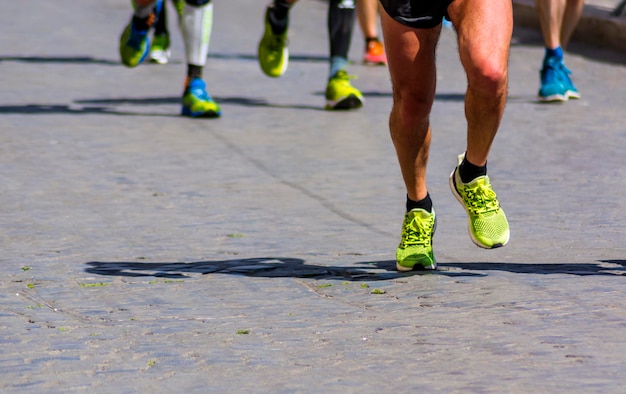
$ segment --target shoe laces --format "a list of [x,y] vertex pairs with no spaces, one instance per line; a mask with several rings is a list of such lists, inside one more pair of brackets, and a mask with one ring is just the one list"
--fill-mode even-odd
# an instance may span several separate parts
[[206,90],[206,84],[202,80],[198,78],[194,78],[189,84],[187,88],[187,92],[195,97],[200,100],[204,101],[208,101],[211,99]]
[[358,77],[354,75],[349,75],[346,70],[339,70],[331,79],[335,80],[339,80],[348,82],[353,79],[357,79]]
[[276,52],[282,51],[284,47],[286,47],[288,43],[288,40],[285,34],[274,34],[268,46],[271,51]]
[[465,201],[468,208],[470,210],[475,214],[483,214],[496,213],[500,208],[496,194],[490,186],[489,182],[485,179],[483,182],[479,181],[473,184],[463,184],[463,189],[465,197]]
[[403,242],[405,246],[411,245],[412,246],[421,246],[426,248],[430,245],[432,234],[432,226],[429,219],[425,219],[417,215],[406,215],[403,236]]

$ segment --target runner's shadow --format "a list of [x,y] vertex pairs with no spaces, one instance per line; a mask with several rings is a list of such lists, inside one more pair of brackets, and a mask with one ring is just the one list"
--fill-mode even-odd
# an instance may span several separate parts
[[[289,277],[296,278],[331,279],[354,281],[368,281],[387,280],[422,274],[432,274],[434,271],[413,271],[408,273],[398,272],[395,267],[395,261],[370,261],[354,263],[347,266],[328,266],[308,264],[303,259],[279,257],[262,257],[256,258],[190,262],[132,262],[128,261],[114,262],[106,262],[96,261],[87,263],[86,272],[99,275],[129,277],[156,277],[176,279],[189,277],[189,274],[224,274],[271,278]],[[435,272],[455,276],[482,276],[481,274],[465,272],[455,272],[443,270]]]
[[[208,58],[222,59],[231,60],[231,59],[238,60],[244,60],[258,62],[257,54],[230,53],[209,53]],[[289,62],[329,62],[329,57],[327,56],[306,54],[289,54]]]
[[[118,105],[140,105],[144,106],[157,105],[179,105],[181,102],[181,97],[154,97],[132,98],[95,99],[83,99],[74,101],[75,103],[87,105],[109,105],[113,106]],[[325,111],[322,107],[311,106],[307,105],[285,105],[273,104],[264,99],[258,98],[236,97],[213,96],[215,101],[222,105],[233,105],[249,107],[283,108],[294,109],[303,109]]]
[[26,63],[32,63],[39,64],[50,63],[73,64],[93,64],[106,65],[121,66],[120,61],[114,61],[106,59],[99,59],[88,56],[0,56],[0,62],[5,61],[10,61]]
[[95,261],[86,263],[86,272],[98,275],[128,277],[155,277],[175,279],[186,278],[191,274],[223,274],[270,278],[290,277],[295,278],[330,279],[353,281],[366,281],[389,280],[415,275],[442,275],[454,277],[487,277],[489,271],[504,271],[513,273],[546,275],[565,274],[581,276],[596,275],[626,275],[626,260],[603,260],[596,264],[559,263],[555,264],[474,262],[470,263],[440,263],[436,271],[419,270],[408,272],[396,271],[395,260],[367,261],[354,263],[344,266],[331,266],[308,264],[304,259],[284,257],[261,257],[255,258],[190,262],[151,262],[131,261],[109,262]]
[[[0,106],[0,114],[21,114],[38,115],[61,114],[86,115],[100,115],[139,116],[180,117],[178,111],[171,113],[156,113],[125,111],[116,108],[116,106],[126,105],[147,106],[170,105],[180,105],[181,97],[145,97],[143,98],[90,99],[82,100],[74,100],[77,105],[59,104],[32,104],[10,105]],[[295,109],[301,109],[325,111],[322,107],[311,106],[307,105],[286,105],[272,104],[262,99],[238,97],[215,97],[216,101],[221,104],[229,104],[250,107],[265,107]]]
[[445,263],[439,264],[439,268],[455,268],[463,270],[476,271],[503,271],[522,274],[538,274],[542,275],[557,274],[565,274],[581,276],[598,275],[608,275],[612,276],[626,275],[626,260],[598,260],[599,264],[560,263],[556,264],[532,263],[502,263],[484,262],[462,263]]

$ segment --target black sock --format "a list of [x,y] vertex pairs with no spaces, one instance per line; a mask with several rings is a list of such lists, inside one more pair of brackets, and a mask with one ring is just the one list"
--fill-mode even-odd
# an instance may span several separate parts
[[165,35],[169,34],[167,23],[166,7],[163,5],[160,12],[154,25],[155,29],[154,34],[157,35]]
[[276,0],[271,7],[268,8],[268,19],[274,33],[277,34],[282,34],[287,30],[289,21],[289,10],[292,5],[283,0]]
[[407,213],[408,212],[414,209],[423,209],[427,211],[428,212],[432,212],[432,208],[433,206],[432,201],[429,194],[427,193],[426,197],[423,199],[419,201],[414,201],[410,199],[407,194],[406,209]]
[[188,64],[187,73],[187,75],[188,79],[197,78],[202,78],[203,71],[203,67],[201,66],[194,65]]
[[143,31],[148,30],[152,25],[154,21],[154,18],[152,14],[147,17],[144,18],[140,18],[136,16],[133,16],[132,24],[135,29]]
[[459,173],[462,183],[468,183],[477,178],[483,176],[487,174],[487,166],[477,166],[471,163],[464,158],[459,168]]

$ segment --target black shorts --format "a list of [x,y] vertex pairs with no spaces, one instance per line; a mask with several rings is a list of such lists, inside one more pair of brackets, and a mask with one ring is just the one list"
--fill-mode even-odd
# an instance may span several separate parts
[[444,16],[447,16],[447,8],[453,0],[379,0],[385,10],[393,19],[402,24],[414,28],[431,28],[435,27],[441,23]]

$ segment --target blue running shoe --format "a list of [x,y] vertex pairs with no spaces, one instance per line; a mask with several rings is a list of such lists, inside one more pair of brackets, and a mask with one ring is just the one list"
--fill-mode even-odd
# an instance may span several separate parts
[[565,66],[563,62],[560,63],[560,68],[562,83],[565,88],[566,92],[565,94],[568,99],[578,99],[581,97],[579,91],[574,85],[570,77],[571,71]]
[[544,60],[543,67],[540,72],[540,78],[541,84],[538,95],[538,100],[545,102],[555,102],[557,101],[562,102],[567,101],[568,97],[567,94],[567,90],[563,83],[561,67],[562,61],[556,58],[548,58]]
[[193,78],[188,85],[183,94],[181,115],[192,117],[216,118],[221,116],[221,110],[219,106],[210,96],[206,91],[206,84],[201,78]]
[[122,63],[128,67],[136,67],[143,61],[148,54],[150,49],[150,41],[148,35],[150,26],[154,24],[162,6],[162,0],[157,0],[153,13],[148,17],[147,24],[147,28],[143,29],[136,26],[133,17],[124,30],[120,38],[120,43],[119,50]]

